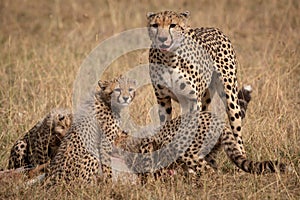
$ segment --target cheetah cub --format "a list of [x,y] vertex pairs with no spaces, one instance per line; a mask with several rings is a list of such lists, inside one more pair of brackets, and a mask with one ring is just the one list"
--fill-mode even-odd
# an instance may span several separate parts
[[8,169],[13,169],[21,167],[35,167],[46,163],[53,158],[60,144],[62,139],[68,130],[72,122],[72,115],[69,111],[60,109],[55,109],[50,112],[40,121],[35,125],[21,138],[17,140],[11,149],[9,160]]
[[121,137],[127,134],[119,126],[118,113],[122,107],[127,106],[134,100],[136,82],[132,80],[123,77],[119,77],[110,81],[99,81],[95,91],[86,101],[79,110],[75,112],[73,122],[68,132],[62,142],[55,157],[51,161],[46,173],[44,184],[48,186],[59,183],[64,183],[71,184],[80,181],[83,183],[95,183],[99,177],[109,181],[112,176],[111,161],[111,155],[114,143]]

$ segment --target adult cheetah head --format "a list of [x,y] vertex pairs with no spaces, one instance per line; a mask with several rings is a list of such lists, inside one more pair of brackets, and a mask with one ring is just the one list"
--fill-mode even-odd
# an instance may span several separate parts
[[163,51],[173,51],[177,49],[180,45],[184,37],[182,33],[187,26],[187,21],[189,17],[189,11],[178,13],[171,11],[162,11],[164,12],[153,13],[151,12],[147,14],[148,24],[148,33],[153,45],[157,48]]

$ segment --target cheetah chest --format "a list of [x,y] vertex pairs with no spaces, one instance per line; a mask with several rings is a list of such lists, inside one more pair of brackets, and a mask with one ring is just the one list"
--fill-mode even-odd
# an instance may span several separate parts
[[194,110],[198,100],[201,99],[203,91],[207,88],[210,82],[213,69],[213,65],[206,52],[196,45],[191,45],[195,48],[186,48],[185,46],[181,47],[175,52],[163,52],[157,49],[150,50],[150,76],[153,84],[156,88],[156,92],[160,98],[170,97],[174,100],[180,103],[180,104],[183,109],[184,113]]
[[194,93],[195,87],[194,89],[195,85],[191,84],[191,82],[186,78],[185,78],[178,68],[171,68],[160,66],[152,66],[152,68],[151,73],[156,74],[155,77],[151,79],[159,89],[160,93],[165,96],[169,96],[176,101],[179,102],[196,99],[197,97],[195,91]]

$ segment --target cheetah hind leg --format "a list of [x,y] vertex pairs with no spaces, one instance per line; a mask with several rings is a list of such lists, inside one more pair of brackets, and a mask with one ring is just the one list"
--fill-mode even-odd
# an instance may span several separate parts
[[218,153],[221,148],[221,143],[219,142],[211,149],[210,153],[205,156],[205,159],[206,161],[210,166],[211,167],[216,171],[217,171],[218,167],[216,160],[217,153]]
[[22,139],[18,140],[17,140],[13,147],[12,146],[11,153],[9,159],[8,169],[16,169],[25,166],[25,167],[29,167],[30,163],[28,159],[28,153],[27,142]]
[[[252,92],[252,87],[249,85],[245,85],[247,86],[241,87],[243,88],[238,91],[238,103],[240,107],[241,111],[241,118],[244,119],[245,117],[249,102],[250,102],[252,98],[251,94]],[[207,111],[209,106],[211,102],[211,94],[209,89],[206,89],[206,90],[202,99],[202,110],[200,111]]]
[[[211,104],[212,98],[214,95],[217,89],[220,96],[225,106],[226,104],[226,100],[225,95],[222,89],[224,87],[220,88],[220,81],[216,74],[217,73],[213,73],[213,78],[211,83],[209,87],[205,91],[202,98],[201,97],[202,107],[201,111],[207,111],[210,104]],[[238,105],[240,106],[241,114],[241,119],[244,119],[246,114],[246,111],[248,107],[248,105],[251,100],[252,87],[249,85],[244,85],[238,92]]]
[[[250,102],[252,97],[251,96],[252,89],[250,85],[247,85],[238,91],[238,102],[240,106],[242,115],[242,119],[244,119],[246,114],[246,111],[248,107],[249,102]],[[211,151],[210,153],[205,156],[205,159],[208,163],[213,169],[217,170],[218,167],[215,159],[217,155],[217,154],[221,147],[221,144],[222,143],[218,142]],[[207,88],[207,92],[206,92],[204,97],[207,99],[210,99],[209,91]],[[204,99],[205,103],[210,102],[210,100],[208,101]],[[208,104],[205,105],[208,106]]]
[[238,96],[237,81],[234,76],[224,77],[218,72],[214,71],[212,74],[212,78],[208,88],[203,92],[204,96],[203,100],[200,101],[204,103],[202,107],[207,109],[207,104],[211,103],[211,100],[208,99],[208,96],[213,97],[217,90],[218,95],[223,103],[223,105],[219,103],[215,104],[211,109],[213,113],[217,114],[219,116],[225,116],[225,113],[227,113],[228,119],[239,147],[242,154],[246,156],[246,154],[241,133],[242,121],[242,112],[239,103]]

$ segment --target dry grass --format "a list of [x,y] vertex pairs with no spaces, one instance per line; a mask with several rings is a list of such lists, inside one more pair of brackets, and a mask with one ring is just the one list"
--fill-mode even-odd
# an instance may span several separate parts
[[[198,199],[300,199],[300,147],[299,123],[300,100],[300,6],[297,0],[278,1],[274,0],[263,1],[259,0],[245,1],[233,0],[211,1],[206,0],[184,1],[136,1],[132,0],[126,1],[67,0],[63,1],[17,1],[1,0],[0,5],[0,78],[0,112],[2,116],[0,120],[0,167],[5,168],[7,163],[10,149],[15,140],[53,107],[71,107],[73,82],[80,65],[90,51],[101,41],[121,31],[145,26],[145,15],[148,11],[169,10],[190,10],[192,14],[190,22],[192,26],[212,26],[221,28],[231,39],[235,47],[239,61],[239,82],[253,85],[253,100],[249,108],[244,125],[243,133],[249,157],[255,160],[274,159],[284,160],[291,163],[293,173],[258,176],[234,172],[233,165],[223,156],[219,158],[221,169],[219,174],[202,176],[203,187],[193,188],[180,179],[164,183],[147,184],[147,186],[115,184],[113,188],[110,184],[87,188],[63,188],[62,190],[46,192],[41,188],[27,188],[19,187],[23,179],[18,177],[0,180],[0,199],[41,199],[45,198],[74,199]],[[147,109],[156,101],[151,94],[147,99],[142,96],[151,93],[151,88],[147,87],[140,90],[131,114],[140,124],[148,123]],[[127,60],[118,62],[119,66],[119,74],[140,62],[140,53],[136,52],[121,58]]]

